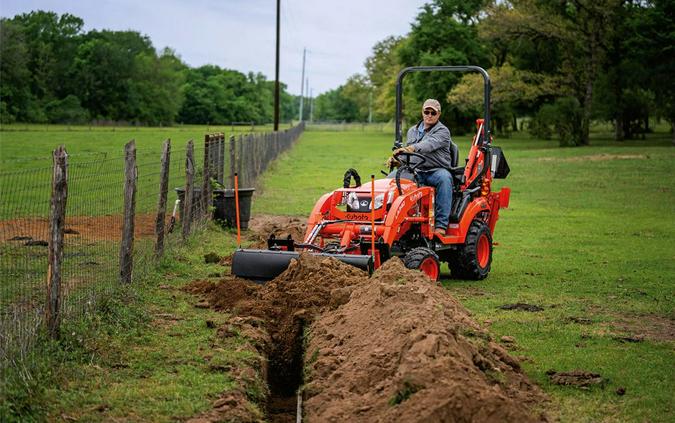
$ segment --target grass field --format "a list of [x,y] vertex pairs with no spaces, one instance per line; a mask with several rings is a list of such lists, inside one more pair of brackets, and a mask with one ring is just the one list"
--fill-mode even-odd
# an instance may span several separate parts
[[[514,354],[526,356],[525,369],[551,395],[563,421],[673,421],[672,394],[675,383],[673,342],[675,293],[675,192],[675,152],[666,133],[643,141],[616,143],[600,136],[593,139],[591,148],[558,148],[556,141],[539,141],[517,137],[495,141],[503,148],[512,170],[508,178],[498,184],[512,187],[511,208],[503,211],[496,229],[494,261],[489,279],[476,283],[446,280],[442,283],[474,313],[479,321],[492,321],[491,330],[497,337],[508,335],[517,339]],[[278,161],[262,180],[264,190],[255,203],[255,212],[305,215],[322,193],[340,186],[344,171],[352,166],[365,178],[382,168],[392,141],[390,136],[373,134],[308,132],[293,150]],[[587,391],[550,384],[545,372],[551,368],[559,371],[581,369],[599,373],[609,381],[604,387]],[[498,306],[519,302],[541,305],[544,312],[503,311]],[[618,339],[627,335],[645,335],[643,342],[626,342]],[[462,155],[467,153],[469,139],[458,139]],[[627,389],[623,397],[614,392],[620,387]]]
[[[523,368],[551,396],[550,413],[566,422],[593,421],[673,422],[675,303],[675,192],[675,149],[670,144],[670,134],[652,134],[647,140],[617,143],[599,132],[585,148],[557,148],[557,141],[539,141],[519,136],[494,142],[503,148],[512,170],[507,180],[498,183],[512,188],[510,209],[502,211],[495,233],[496,246],[491,275],[482,282],[467,282],[447,279],[448,270],[444,269],[442,284],[463,302],[478,321],[485,324],[497,339],[507,334],[515,339],[512,354],[524,357]],[[200,324],[213,317],[202,310],[189,307],[185,296],[156,286],[161,283],[174,287],[215,270],[199,263],[202,252],[230,253],[234,247],[231,234],[209,231],[184,251],[185,255],[160,267],[139,306],[157,303],[151,314],[173,313],[181,319],[171,324],[155,324],[152,318],[137,331],[109,333],[86,348],[97,361],[80,360],[61,389],[51,388],[44,396],[51,419],[72,415],[93,421],[116,417],[163,421],[186,417],[208,407],[208,399],[227,386],[228,375],[213,375],[201,361],[204,353],[195,345],[215,340]],[[254,200],[254,213],[306,215],[321,194],[341,186],[344,170],[354,167],[365,179],[382,169],[393,139],[387,133],[309,131],[267,171]],[[579,369],[600,373],[607,383],[587,390],[550,384],[546,373],[550,368],[559,371]],[[518,302],[540,305],[543,312],[503,311],[498,306]],[[467,154],[468,139],[459,137],[460,154]],[[166,408],[169,401],[180,401],[175,410]],[[103,345],[111,345],[113,353],[107,354]],[[102,402],[108,408],[103,414],[98,408]],[[62,138],[56,137],[49,142],[59,144]],[[180,377],[169,377],[178,368]],[[624,387],[624,396],[615,392]]]

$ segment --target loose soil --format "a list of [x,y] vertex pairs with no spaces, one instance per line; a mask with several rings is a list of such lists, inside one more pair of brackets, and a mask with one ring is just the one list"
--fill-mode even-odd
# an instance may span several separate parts
[[[278,238],[286,238],[290,235],[296,242],[303,242],[306,229],[306,218],[298,216],[257,215],[252,217],[249,223],[249,230],[244,233],[250,245],[246,248],[259,249],[267,249],[267,241],[271,234]],[[220,262],[221,265],[230,266],[232,259],[231,255],[223,258]]]
[[601,385],[605,382],[601,375],[599,374],[582,370],[575,370],[567,372],[561,372],[549,371],[547,373],[551,382],[555,384],[581,387],[586,388],[593,385]]
[[306,352],[305,415],[309,421],[386,421],[521,422],[546,420],[534,409],[544,398],[544,394],[521,372],[519,362],[512,357],[472,320],[464,307],[439,286],[431,283],[421,272],[406,269],[399,259],[390,259],[371,278],[355,286],[346,304],[323,315],[312,325]]
[[[546,419],[536,411],[545,397],[523,374],[518,363],[469,317],[469,313],[441,287],[433,283],[420,272],[406,269],[399,259],[391,259],[370,278],[362,271],[333,259],[302,254],[281,276],[263,286],[229,276],[217,282],[196,281],[184,289],[199,295],[212,307],[232,314],[230,321],[219,329],[220,336],[245,335],[256,349],[268,358],[268,366],[260,371],[267,380],[270,391],[266,407],[269,420],[275,422],[296,421],[295,392],[300,389],[304,398],[303,411],[305,421],[500,421],[541,421]],[[241,416],[245,408],[235,400],[230,390],[213,407],[194,421],[256,421],[256,415]]]

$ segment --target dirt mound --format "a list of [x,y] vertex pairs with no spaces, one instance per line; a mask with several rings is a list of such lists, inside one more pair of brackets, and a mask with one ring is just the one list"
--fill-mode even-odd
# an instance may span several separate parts
[[302,344],[303,330],[306,322],[310,321],[330,303],[331,292],[360,282],[367,276],[365,272],[334,259],[302,254],[298,260],[293,260],[287,270],[279,276],[262,287],[254,300],[237,302],[238,314],[255,316],[265,319],[268,323],[267,327],[272,340],[273,348],[268,354],[270,358],[270,368],[269,383],[273,391],[280,390],[283,394],[292,395],[301,381]]
[[520,422],[546,420],[531,409],[545,398],[520,370],[519,363],[497,344],[469,317],[469,313],[441,287],[433,284],[419,272],[406,269],[399,259],[391,259],[370,278],[356,286],[345,304],[324,314],[311,326],[308,346],[305,353],[305,391],[304,414],[308,421],[391,421]]
[[250,248],[267,248],[267,240],[271,234],[278,238],[285,238],[290,235],[296,242],[302,242],[306,229],[306,218],[302,217],[286,216],[258,215],[252,218],[249,225],[250,233],[253,243]]
[[[271,234],[278,238],[286,239],[289,235],[297,242],[303,242],[306,229],[306,218],[302,217],[265,215],[257,215],[252,217],[249,223],[249,231],[245,232],[247,238],[250,245],[244,248],[259,249],[268,249],[267,241]],[[224,257],[220,260],[219,264],[223,266],[231,266],[232,262],[232,254]]]
[[[271,392],[268,414],[270,421],[295,421],[296,408],[295,393],[302,381],[303,336],[306,323],[331,306],[332,297],[344,297],[344,290],[367,279],[367,273],[331,258],[301,254],[298,260],[293,260],[286,271],[273,280],[264,285],[233,277],[223,278],[217,283],[206,281],[194,281],[183,289],[204,297],[213,308],[233,313],[236,317],[218,331],[223,337],[232,332],[246,334],[259,351],[268,358],[268,367],[265,371]],[[230,413],[237,408],[220,407],[198,417],[199,421],[219,421],[238,420],[238,415]],[[259,334],[262,329],[265,335]]]

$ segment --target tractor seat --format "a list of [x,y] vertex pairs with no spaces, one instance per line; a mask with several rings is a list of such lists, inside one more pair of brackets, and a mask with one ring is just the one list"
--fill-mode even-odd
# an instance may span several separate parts
[[455,190],[458,190],[460,185],[464,184],[464,167],[457,167],[459,155],[459,150],[456,144],[455,145],[451,140],[450,144],[451,156],[451,166],[452,166],[449,170],[452,176],[453,180],[453,186]]
[[453,182],[453,190],[458,191],[460,187],[465,181],[464,173],[465,169],[465,167],[455,167],[448,169],[452,176]]

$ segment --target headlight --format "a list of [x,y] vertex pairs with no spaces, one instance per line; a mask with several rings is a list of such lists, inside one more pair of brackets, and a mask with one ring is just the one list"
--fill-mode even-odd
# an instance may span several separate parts
[[358,197],[355,192],[351,192],[348,197],[347,200],[347,205],[353,210],[359,210],[359,201]]
[[377,209],[381,208],[383,204],[384,200],[384,193],[380,193],[382,194],[378,194],[374,199],[374,208]]

